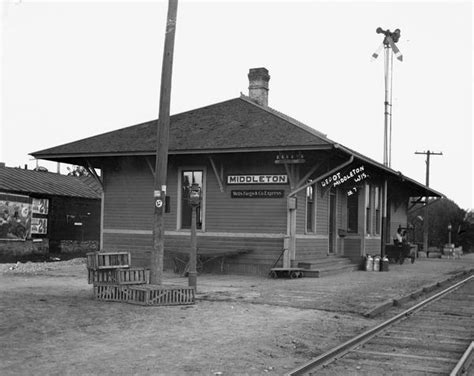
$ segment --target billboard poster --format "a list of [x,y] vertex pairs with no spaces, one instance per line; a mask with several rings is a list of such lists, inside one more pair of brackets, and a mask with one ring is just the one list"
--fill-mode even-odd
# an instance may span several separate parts
[[0,194],[0,239],[23,240],[30,237],[31,207],[29,196],[12,195]]
[[34,234],[40,234],[42,235],[47,233],[47,219],[45,218],[32,218],[31,221],[31,233]]
[[46,215],[48,214],[49,204],[49,200],[47,199],[43,199],[33,198],[32,201],[32,213],[35,214],[42,214]]

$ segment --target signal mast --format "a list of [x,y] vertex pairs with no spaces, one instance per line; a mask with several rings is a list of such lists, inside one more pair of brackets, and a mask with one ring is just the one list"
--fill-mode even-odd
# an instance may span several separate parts
[[[385,30],[378,26],[375,33],[384,35],[384,40],[376,51],[372,55],[372,59],[376,59],[379,55],[383,47],[384,50],[384,69],[385,89],[384,112],[384,139],[383,164],[388,167],[391,167],[391,145],[392,123],[392,90],[393,68],[393,55],[394,53],[399,61],[403,61],[403,56],[396,45],[400,38],[401,33],[399,28],[392,32],[389,29]],[[385,178],[382,197],[382,204],[381,249],[381,256],[385,257],[385,246],[387,234],[387,193],[388,189],[387,180]]]

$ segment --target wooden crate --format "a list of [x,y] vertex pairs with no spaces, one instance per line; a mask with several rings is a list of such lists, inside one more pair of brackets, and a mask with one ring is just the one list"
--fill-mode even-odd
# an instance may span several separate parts
[[130,268],[126,269],[115,269],[115,280],[117,284],[124,284],[122,285],[131,284],[149,284],[150,270],[143,268]]
[[128,298],[127,303],[142,305],[164,306],[167,305],[189,305],[195,303],[195,289],[192,287],[172,286],[154,285],[142,285],[140,286],[129,286],[130,294],[126,297]]
[[95,284],[93,288],[94,294],[95,299],[102,301],[107,301],[122,302],[130,300],[131,292],[129,286],[118,285],[114,284]]
[[112,269],[104,269],[100,270],[88,269],[88,283],[91,284],[96,284],[100,283],[105,284],[112,284],[116,282],[116,270]]
[[129,268],[125,269],[88,269],[88,284],[117,284],[121,285],[134,284],[148,284],[149,282],[150,270],[143,268]]
[[128,268],[130,265],[130,252],[91,252],[86,254],[87,262],[87,268],[95,270],[100,269]]

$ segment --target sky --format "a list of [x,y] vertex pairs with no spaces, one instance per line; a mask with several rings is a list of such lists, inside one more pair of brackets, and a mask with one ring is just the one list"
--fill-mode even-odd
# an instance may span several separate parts
[[[373,62],[371,56],[384,39],[375,29],[401,29],[401,38],[397,44],[403,55],[403,62],[394,59],[391,168],[425,184],[426,156],[414,153],[427,151],[442,152],[443,156],[432,156],[430,166],[430,187],[442,193],[465,209],[474,208],[472,105],[473,72],[472,5],[470,1],[407,2],[369,1],[215,1],[179,0],[171,100],[171,115],[248,94],[248,72],[249,68],[266,67],[271,75],[268,105],[326,134],[330,139],[383,163],[384,91],[384,72],[383,55]],[[46,161],[34,161],[29,153],[151,120],[157,119],[167,2],[161,1],[66,1],[2,0],[0,27],[0,112],[0,160],[10,167],[40,165],[56,172],[57,165]]]

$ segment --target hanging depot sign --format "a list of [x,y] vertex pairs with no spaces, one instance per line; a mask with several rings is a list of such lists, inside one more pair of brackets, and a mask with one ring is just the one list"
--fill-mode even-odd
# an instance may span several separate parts
[[42,235],[47,234],[47,219],[45,218],[32,218],[31,221],[31,233],[34,234],[38,234]]
[[254,184],[288,184],[288,175],[279,175],[263,174],[261,175],[228,175],[227,180],[227,184],[231,185]]
[[331,175],[324,179],[320,182],[321,190],[321,194],[323,195],[331,188],[343,187],[347,192],[348,197],[357,191],[357,187],[361,185],[364,181],[370,177],[364,165],[358,165],[360,166],[346,168]]

